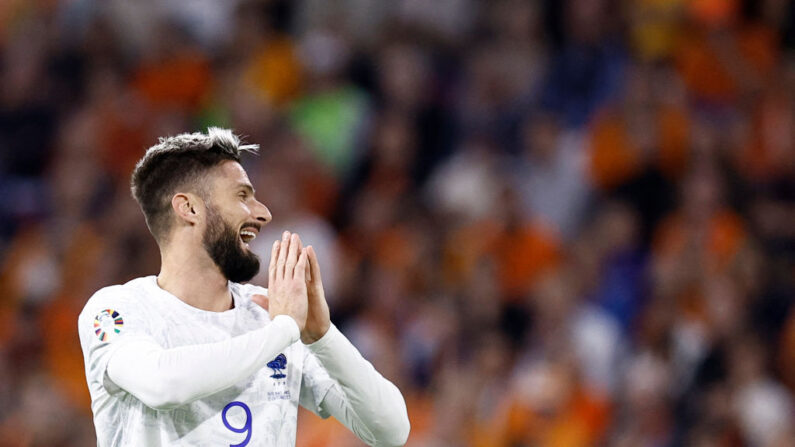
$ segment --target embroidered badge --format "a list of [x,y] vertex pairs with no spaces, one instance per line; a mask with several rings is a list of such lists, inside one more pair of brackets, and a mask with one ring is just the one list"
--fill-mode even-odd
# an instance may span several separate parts
[[97,314],[94,321],[94,330],[100,341],[108,341],[114,336],[119,334],[124,324],[122,317],[118,312],[112,309],[105,309]]
[[266,366],[272,369],[274,373],[269,377],[277,379],[285,378],[286,376],[283,372],[287,365],[286,366],[287,361],[286,356],[281,352],[275,359],[267,363]]

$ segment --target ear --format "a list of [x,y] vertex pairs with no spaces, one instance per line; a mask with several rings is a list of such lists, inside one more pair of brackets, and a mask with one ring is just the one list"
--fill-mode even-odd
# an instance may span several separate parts
[[191,224],[197,224],[201,221],[201,216],[204,210],[203,204],[200,199],[196,195],[189,193],[177,193],[172,198],[171,202],[172,208],[180,221]]

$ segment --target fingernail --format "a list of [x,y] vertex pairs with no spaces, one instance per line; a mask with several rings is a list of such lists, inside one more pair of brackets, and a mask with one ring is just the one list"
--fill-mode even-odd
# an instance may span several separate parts
[[285,242],[288,238],[290,233],[287,231],[284,232],[282,237]]

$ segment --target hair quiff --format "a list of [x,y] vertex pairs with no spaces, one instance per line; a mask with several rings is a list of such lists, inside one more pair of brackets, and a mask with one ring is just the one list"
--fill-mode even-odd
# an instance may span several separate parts
[[131,183],[132,195],[141,207],[149,230],[158,242],[163,241],[172,225],[171,201],[174,194],[185,188],[189,191],[201,193],[200,180],[209,170],[227,160],[240,162],[240,154],[244,151],[256,153],[259,148],[257,144],[242,144],[240,138],[230,130],[216,127],[209,127],[206,133],[186,133],[170,137],[160,138],[158,143],[147,150],[144,156],[137,164],[132,174]]

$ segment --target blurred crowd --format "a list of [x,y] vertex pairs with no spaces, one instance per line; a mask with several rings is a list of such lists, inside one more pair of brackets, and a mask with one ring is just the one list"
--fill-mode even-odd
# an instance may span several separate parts
[[[0,12],[0,446],[85,446],[96,445],[76,325],[80,308],[96,289],[158,272],[159,252],[128,189],[132,166],[159,137],[223,125],[263,146],[260,155],[243,160],[251,179],[275,219],[254,242],[266,266],[270,243],[288,228],[318,249],[333,320],[406,396],[412,425],[409,446],[606,446],[783,447],[795,444],[795,6],[788,0],[395,0],[225,0],[2,0]],[[302,447],[360,445],[340,424],[301,411],[297,444]]]

